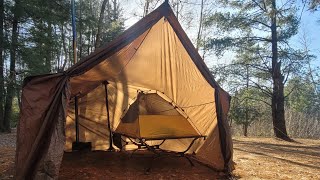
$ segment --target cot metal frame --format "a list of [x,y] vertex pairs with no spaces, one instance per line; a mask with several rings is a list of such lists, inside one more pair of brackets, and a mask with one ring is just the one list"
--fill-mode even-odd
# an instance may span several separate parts
[[[131,143],[137,146],[138,148],[133,150],[130,156],[131,157],[139,150],[145,149],[153,153],[154,155],[149,163],[148,167],[146,168],[146,172],[150,172],[151,169],[155,160],[164,157],[179,157],[186,158],[190,164],[191,166],[195,166],[190,157],[193,155],[187,153],[193,145],[195,141],[202,138],[204,139],[207,137],[202,135],[196,136],[174,137],[166,137],[148,138],[144,138],[134,137],[123,134],[120,134],[123,136],[129,139],[130,142],[128,142],[123,139],[121,140],[125,142],[126,143],[122,146],[129,145],[127,144]],[[178,152],[174,151],[169,151],[161,149],[160,147],[166,140],[171,139],[185,139],[187,138],[193,138],[188,147],[183,151]],[[146,142],[154,140],[161,141],[159,144],[154,145],[150,145]]]

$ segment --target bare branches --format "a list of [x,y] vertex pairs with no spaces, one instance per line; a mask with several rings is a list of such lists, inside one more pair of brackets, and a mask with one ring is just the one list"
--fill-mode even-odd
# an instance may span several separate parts
[[265,3],[264,2],[262,7],[260,4],[261,3],[259,3],[255,0],[253,0],[254,4],[256,4],[262,11],[267,12],[267,11]]

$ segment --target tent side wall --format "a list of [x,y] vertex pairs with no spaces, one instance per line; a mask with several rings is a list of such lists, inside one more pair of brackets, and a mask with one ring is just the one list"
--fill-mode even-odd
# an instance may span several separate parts
[[15,179],[34,179],[48,177],[57,177],[62,159],[63,149],[65,143],[64,128],[64,123],[66,112],[66,107],[69,94],[67,84],[68,78],[62,74],[49,75],[32,77],[27,78],[22,89],[22,99],[20,117],[17,134],[17,142],[15,167],[16,175]]
[[223,136],[224,141],[221,141],[221,147],[223,147],[222,152],[224,156],[225,160],[225,170],[229,172],[230,172],[234,169],[233,154],[233,145],[232,140],[230,127],[228,123],[228,114],[230,106],[230,102],[231,98],[229,94],[222,89],[220,89],[217,94],[219,100],[218,102],[220,103],[216,104],[221,108],[217,108],[218,111],[219,109],[218,118],[220,118],[219,128],[224,130],[224,132],[220,132],[220,136]]
[[223,154],[224,162],[224,170],[230,172],[233,168],[233,151],[231,134],[229,125],[228,124],[227,116],[229,109],[230,99],[230,95],[221,88],[215,81],[213,76],[199,54],[186,34],[175,16],[171,9],[171,13],[168,13],[168,20],[182,43],[193,61],[203,76],[207,81],[215,90],[215,94],[214,94],[216,101],[216,108],[218,123],[219,131],[221,146],[221,150]]

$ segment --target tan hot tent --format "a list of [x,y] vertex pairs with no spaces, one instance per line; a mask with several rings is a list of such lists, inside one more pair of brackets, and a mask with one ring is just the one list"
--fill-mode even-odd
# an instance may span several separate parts
[[79,124],[79,141],[84,142],[92,142],[92,150],[107,150],[110,144],[109,136],[110,132],[117,133],[138,138],[156,139],[161,136],[170,138],[161,145],[161,149],[173,151],[183,151],[193,140],[187,137],[200,136],[207,137],[197,139],[187,153],[194,154],[197,160],[208,165],[217,170],[228,171],[232,170],[232,146],[231,137],[226,117],[229,107],[230,96],[217,84],[205,64],[180,25],[167,2],[142,19],[105,47],[99,49],[70,68],[62,73],[29,77],[25,79],[22,92],[21,115],[18,127],[17,138],[16,163],[16,179],[57,178],[64,151],[70,151],[76,138],[75,118]]

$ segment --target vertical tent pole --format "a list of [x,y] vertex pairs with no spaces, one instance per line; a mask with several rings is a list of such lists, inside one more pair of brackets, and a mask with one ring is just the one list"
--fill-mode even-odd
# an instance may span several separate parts
[[75,101],[75,123],[76,137],[76,141],[78,144],[79,140],[79,121],[78,110],[79,112],[78,107],[78,98],[76,95],[74,99]]
[[106,108],[108,121],[109,137],[109,146],[108,151],[113,151],[114,149],[112,145],[113,144],[113,140],[111,128],[110,121],[109,111],[108,98],[108,92],[107,88],[108,82],[106,82],[108,81],[104,82],[105,90],[105,94]]
[[[77,53],[76,30],[76,25],[75,8],[75,0],[71,0],[71,9],[72,23],[73,41],[73,45],[74,65],[77,61]],[[79,125],[78,108],[78,98],[79,97],[75,96],[75,121],[76,139],[76,143],[79,143]]]
[[77,61],[77,42],[76,35],[77,37],[76,30],[76,24],[75,9],[75,0],[71,0],[71,7],[72,23],[73,39],[73,49],[74,61],[74,65]]

